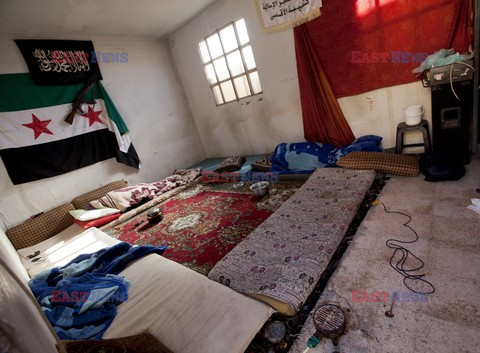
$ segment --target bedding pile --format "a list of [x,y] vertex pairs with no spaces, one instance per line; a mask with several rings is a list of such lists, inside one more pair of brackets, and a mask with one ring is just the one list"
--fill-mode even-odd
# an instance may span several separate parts
[[102,249],[92,254],[80,255],[63,267],[57,267],[40,272],[29,281],[30,288],[43,309],[50,322],[61,339],[77,340],[82,339],[100,339],[112,322],[116,315],[117,305],[122,303],[128,299],[129,282],[118,274],[127,267],[129,263],[149,254],[162,254],[168,246],[155,247],[151,246],[133,247],[127,243],[120,243],[109,248]]
[[282,143],[277,146],[274,153],[270,157],[272,167],[270,171],[282,174],[311,174],[316,168],[334,167],[341,157],[353,151],[363,151],[382,152],[380,145],[382,138],[374,135],[367,135],[357,139],[348,145],[337,148],[332,145],[314,142]]

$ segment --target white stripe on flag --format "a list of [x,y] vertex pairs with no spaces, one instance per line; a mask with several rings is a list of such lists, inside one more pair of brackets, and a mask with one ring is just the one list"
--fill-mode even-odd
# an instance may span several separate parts
[[[72,126],[64,121],[66,117],[71,110],[71,104],[66,104],[35,109],[11,112],[0,112],[0,149],[15,148],[47,143],[65,139],[107,128],[111,131],[115,133],[120,146],[124,146],[124,143],[116,125],[109,118],[106,107],[103,100],[97,99],[94,107],[94,111],[102,111],[98,118],[104,123],[94,122],[90,127],[90,122],[88,118],[76,113]],[[32,123],[33,119],[32,115],[35,115],[41,121],[51,120],[46,127],[53,134],[42,133],[35,139],[34,129],[22,125]],[[86,114],[88,111],[88,104],[81,106]]]

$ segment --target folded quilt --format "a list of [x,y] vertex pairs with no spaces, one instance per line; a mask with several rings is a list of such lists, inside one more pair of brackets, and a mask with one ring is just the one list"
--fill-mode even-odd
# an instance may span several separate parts
[[381,152],[382,148],[380,147],[381,137],[373,135],[367,135],[357,139],[350,144],[337,148],[332,145],[314,142],[282,143],[277,146],[274,153],[269,157],[272,164],[271,172],[275,172],[281,174],[311,174],[316,168],[332,167],[336,166],[337,161],[343,156],[354,151],[368,151]]
[[199,168],[188,170],[175,170],[174,174],[162,180],[152,183],[141,183],[133,186],[111,191],[101,198],[90,202],[90,206],[97,209],[106,208],[114,208],[123,212],[155,197],[175,188],[186,185],[192,181],[200,175],[201,169]]
[[29,286],[42,307],[47,317],[61,339],[99,339],[111,324],[116,314],[116,306],[128,299],[129,282],[117,274],[127,267],[130,262],[149,254],[162,254],[167,246],[156,247],[147,245],[133,248],[129,243],[120,243],[112,247],[103,249],[91,254],[80,255],[68,264],[60,268],[53,268],[42,272],[33,277],[29,282]]

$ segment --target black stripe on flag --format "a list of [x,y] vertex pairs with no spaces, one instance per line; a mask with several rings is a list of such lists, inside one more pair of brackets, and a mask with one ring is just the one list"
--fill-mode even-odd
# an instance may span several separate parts
[[4,163],[8,173],[14,185],[42,179],[62,174],[111,158],[116,157],[117,161],[133,167],[138,168],[139,164],[139,159],[132,144],[127,154],[123,153],[119,150],[115,134],[105,129],[92,132],[53,142],[42,144],[23,147],[0,150],[0,155]]

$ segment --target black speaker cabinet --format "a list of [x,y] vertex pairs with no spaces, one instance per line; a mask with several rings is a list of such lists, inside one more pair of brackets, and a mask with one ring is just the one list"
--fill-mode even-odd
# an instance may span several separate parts
[[466,81],[454,82],[453,87],[460,100],[456,98],[451,89],[450,83],[442,84],[431,87],[432,93],[432,133],[433,151],[447,157],[462,161],[464,164],[468,164],[470,160],[470,145],[473,104],[473,83],[471,79]]

